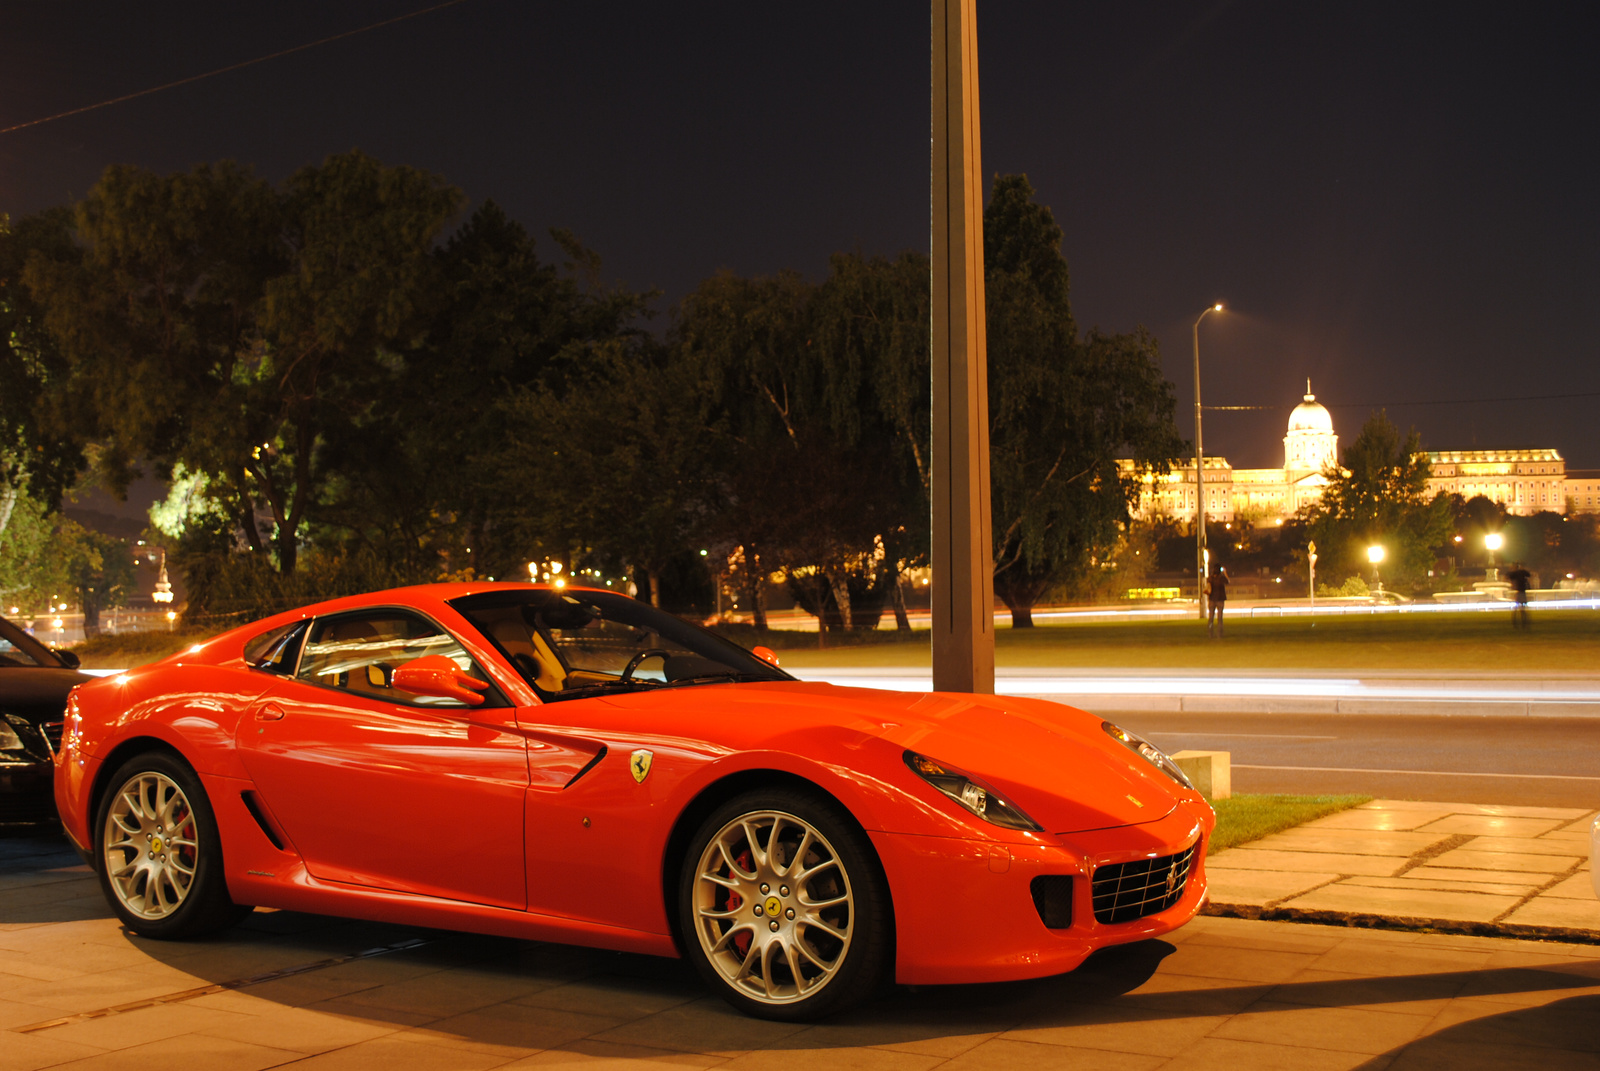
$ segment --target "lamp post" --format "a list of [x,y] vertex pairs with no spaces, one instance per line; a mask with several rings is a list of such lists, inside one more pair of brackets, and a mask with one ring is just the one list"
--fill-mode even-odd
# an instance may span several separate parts
[[1310,606],[1314,611],[1315,603],[1315,566],[1318,559],[1315,542],[1311,541],[1308,545],[1308,579]]
[[1487,534],[1484,538],[1484,542],[1489,554],[1489,563],[1485,579],[1491,581],[1498,579],[1498,572],[1494,562],[1494,553],[1503,546],[1503,536],[1497,532]]
[[1367,555],[1373,569],[1375,585],[1375,593],[1380,597],[1383,593],[1381,578],[1379,574],[1378,565],[1385,559],[1385,550],[1383,546],[1374,544],[1368,547]]
[[1203,470],[1202,419],[1198,329],[1201,321],[1209,313],[1222,311],[1224,305],[1217,303],[1202,312],[1193,324],[1193,343],[1195,392],[1194,409],[1195,429],[1196,505],[1197,573],[1199,597],[1199,616],[1202,621],[1207,620],[1208,602],[1206,589],[1207,573],[1207,557],[1205,523],[1205,494]]

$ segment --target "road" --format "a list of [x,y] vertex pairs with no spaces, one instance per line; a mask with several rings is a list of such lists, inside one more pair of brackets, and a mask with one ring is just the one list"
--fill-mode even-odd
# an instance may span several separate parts
[[1236,792],[1361,793],[1382,797],[1528,806],[1595,807],[1600,801],[1600,718],[1578,718],[1394,715],[1129,712],[1112,716],[1119,724],[1144,735],[1165,750],[1223,750],[1231,753],[1233,787]]

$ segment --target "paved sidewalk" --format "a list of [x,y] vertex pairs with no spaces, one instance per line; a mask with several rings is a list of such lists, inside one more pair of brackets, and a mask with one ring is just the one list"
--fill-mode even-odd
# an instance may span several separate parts
[[830,1067],[846,1071],[1004,1071],[1009,1068],[1207,1071],[1478,1069],[1595,1070],[1600,1057],[1600,946],[1203,917],[1169,937],[1105,950],[1072,974],[1020,984],[903,989],[864,1009],[815,1025],[774,1024],[741,1017],[705,990],[682,962],[276,912],[257,912],[246,924],[214,940],[168,944],[132,938],[109,916],[92,878],[59,840],[0,841],[0,1071],[182,1067],[236,1071],[289,1066],[306,1071],[526,1068],[618,1071],[724,1067],[737,1071]]
[[1211,884],[1209,912],[1248,918],[1272,918],[1420,927],[1459,933],[1516,935],[1600,943],[1600,907],[1588,871],[1589,831],[1596,812],[1571,809],[1377,800],[1211,856],[1207,863]]

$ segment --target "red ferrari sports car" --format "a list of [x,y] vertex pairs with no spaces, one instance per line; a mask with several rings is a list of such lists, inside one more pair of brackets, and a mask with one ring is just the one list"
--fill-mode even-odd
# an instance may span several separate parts
[[1174,764],[1154,746],[1090,713],[1018,697],[887,692],[802,682],[779,669],[770,651],[753,652],[613,591],[459,582],[373,593],[303,608],[229,632],[156,664],[79,686],[70,699],[54,789],[65,828],[94,865],[111,906],[132,931],[153,938],[191,937],[229,926],[257,905],[689,958],[712,987],[750,1014],[797,1020],[861,999],[887,978],[917,984],[1019,979],[1070,971],[1098,947],[1164,934],[1191,919],[1205,898],[1204,850],[1215,816]]

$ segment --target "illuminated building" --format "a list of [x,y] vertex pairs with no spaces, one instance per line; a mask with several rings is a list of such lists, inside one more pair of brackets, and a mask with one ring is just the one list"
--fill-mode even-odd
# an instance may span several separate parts
[[[1328,482],[1324,472],[1336,463],[1339,442],[1328,410],[1316,401],[1309,391],[1291,413],[1284,439],[1283,468],[1238,469],[1217,455],[1205,458],[1206,515],[1212,524],[1246,520],[1259,524],[1280,523],[1303,507],[1319,500]],[[1600,470],[1567,470],[1559,451],[1549,448],[1501,450],[1429,451],[1427,494],[1454,493],[1466,498],[1482,495],[1502,505],[1509,514],[1526,515],[1542,511],[1600,513]],[[1174,466],[1166,476],[1145,475],[1143,491],[1133,513],[1137,517],[1167,516],[1191,524],[1195,515],[1195,471],[1192,461]],[[1122,461],[1123,472],[1132,472],[1133,462]]]

